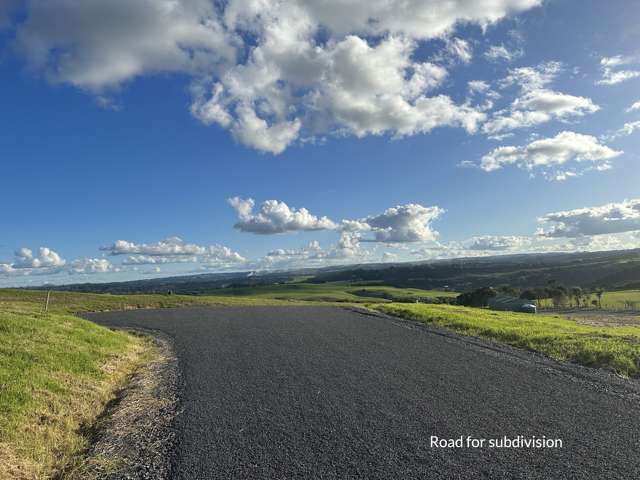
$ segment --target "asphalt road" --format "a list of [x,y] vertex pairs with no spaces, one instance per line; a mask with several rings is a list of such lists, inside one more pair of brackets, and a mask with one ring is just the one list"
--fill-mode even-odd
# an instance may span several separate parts
[[[176,419],[177,443],[172,479],[210,479],[514,479],[640,479],[640,399],[637,383],[577,367],[565,367],[533,354],[484,344],[406,322],[329,307],[236,307],[151,310],[107,313],[89,316],[92,320],[110,326],[155,329],[172,336],[182,376],[181,399],[183,411]],[[487,448],[488,439],[520,436],[562,439],[563,448]],[[485,440],[484,448],[437,448],[430,445],[431,435],[447,440],[470,436]]]

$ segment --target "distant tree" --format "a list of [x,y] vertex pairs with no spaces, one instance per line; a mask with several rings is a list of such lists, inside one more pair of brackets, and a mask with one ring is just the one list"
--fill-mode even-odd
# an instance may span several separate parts
[[597,298],[598,306],[598,308],[602,308],[602,297],[604,293],[605,290],[602,288],[596,288],[595,290],[595,294]]
[[489,299],[497,295],[497,291],[490,287],[481,287],[470,292],[466,292],[462,294],[457,297],[457,303],[460,305],[475,307],[484,307],[488,306]]
[[497,291],[506,295],[514,296],[514,297],[518,296],[518,290],[514,287],[510,285],[502,285],[497,288]]
[[580,307],[583,294],[583,291],[581,287],[573,287],[571,290],[571,295],[575,302],[575,307]]
[[536,298],[539,300],[547,298],[549,298],[549,297],[546,292],[546,290],[545,288],[537,287],[539,288],[535,288],[534,290],[536,294]]
[[567,289],[561,285],[557,285],[547,289],[548,297],[552,299],[554,307],[562,307],[566,306],[567,300]]
[[530,289],[526,289],[521,293],[519,298],[528,300],[532,301],[538,299],[538,294],[539,293],[534,290]]

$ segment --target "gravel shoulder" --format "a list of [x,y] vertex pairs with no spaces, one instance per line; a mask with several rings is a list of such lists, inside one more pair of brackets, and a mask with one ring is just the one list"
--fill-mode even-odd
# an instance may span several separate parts
[[127,386],[109,405],[99,420],[87,434],[92,438],[92,446],[81,465],[64,477],[75,480],[170,480],[176,435],[173,423],[179,409],[179,377],[178,360],[169,337],[159,333],[137,329],[133,333],[144,334],[153,345],[144,365],[136,372]]

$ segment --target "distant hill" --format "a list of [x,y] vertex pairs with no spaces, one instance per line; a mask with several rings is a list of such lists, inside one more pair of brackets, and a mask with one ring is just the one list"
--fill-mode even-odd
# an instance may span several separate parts
[[467,258],[411,263],[354,265],[278,272],[243,272],[204,274],[102,284],[77,284],[43,288],[82,292],[105,293],[165,293],[169,291],[179,294],[205,294],[227,287],[242,287],[289,282],[302,277],[309,283],[319,283],[340,281],[374,283],[394,286],[427,289],[442,289],[446,287],[457,292],[485,286],[496,286],[508,285],[519,288],[545,286],[552,279],[560,284],[590,288],[602,287],[608,290],[640,288],[640,249],[620,251],[567,253],[525,254]]
[[399,287],[408,287],[430,289],[441,289],[445,287],[460,291],[486,286],[541,287],[554,280],[561,284],[586,288],[602,287],[611,290],[640,287],[640,249],[620,251],[507,255],[501,256],[451,259],[418,264],[402,264],[354,267],[340,271],[319,273],[310,281],[315,282],[350,281],[355,282],[375,281]]

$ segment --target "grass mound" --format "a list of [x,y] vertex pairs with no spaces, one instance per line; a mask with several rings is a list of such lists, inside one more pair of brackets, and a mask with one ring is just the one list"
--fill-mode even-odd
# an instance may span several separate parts
[[558,360],[574,362],[587,366],[612,369],[621,375],[637,377],[640,373],[640,327],[597,327],[579,324],[569,319],[557,316],[524,314],[445,305],[409,304],[378,304],[369,306],[381,312],[443,327],[464,335],[474,336],[496,341],[542,353]]

